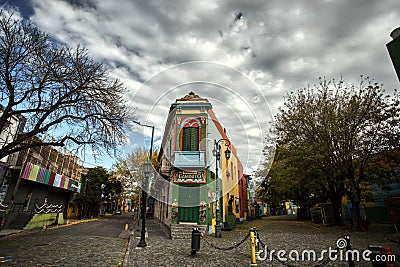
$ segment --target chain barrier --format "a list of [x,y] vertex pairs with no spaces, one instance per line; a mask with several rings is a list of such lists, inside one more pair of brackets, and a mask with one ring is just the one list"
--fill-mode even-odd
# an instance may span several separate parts
[[13,258],[11,257],[13,256],[0,256],[0,264],[2,263],[11,262]]
[[[292,265],[282,260],[274,254],[272,252],[266,245],[259,237],[259,235],[258,233],[256,234],[257,238],[257,242],[259,242],[266,251],[269,254],[273,256],[271,257],[280,263],[285,266],[292,267],[297,267],[294,265]],[[329,258],[324,260],[318,264],[313,266],[314,267],[322,267],[330,263],[331,261],[331,259]],[[341,248],[337,247],[336,247],[337,251]],[[338,252],[336,252],[336,253],[337,254]]]
[[211,243],[206,239],[202,236],[201,237],[201,238],[205,243],[214,248],[222,251],[226,251],[234,249],[238,247],[242,244],[249,238],[250,234],[249,232],[244,238],[244,239],[239,242],[236,244],[232,246],[224,248],[223,247],[219,247]]
[[[259,251],[260,252],[259,248],[263,248],[267,251],[264,252],[270,255],[271,255],[272,259],[275,260],[285,266],[290,267],[296,267],[296,265],[292,265],[289,263],[281,259],[276,255],[273,252],[264,242],[260,239],[259,234],[256,230],[257,229],[252,229],[255,234],[255,247],[258,255]],[[229,247],[220,247],[210,242],[204,237],[200,234],[200,238],[208,245],[218,250],[225,251],[231,250],[237,248],[241,245],[250,237],[251,233],[250,231],[241,241],[234,245]],[[328,258],[313,266],[314,267],[322,267],[332,262],[332,258]],[[338,254],[339,250],[343,248],[343,247],[336,246],[336,252],[332,255],[335,256]],[[254,259],[254,266],[257,266]]]

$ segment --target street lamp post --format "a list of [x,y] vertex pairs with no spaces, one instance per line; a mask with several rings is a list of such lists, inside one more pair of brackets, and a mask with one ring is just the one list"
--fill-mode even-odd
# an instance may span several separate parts
[[[141,232],[140,240],[137,246],[138,247],[146,247],[147,245],[145,239],[145,232],[146,218],[147,194],[146,190],[143,189],[143,184],[142,186],[142,195],[141,200],[142,204],[141,209],[141,215],[142,219]],[[149,178],[152,164],[151,163],[153,145],[154,133],[154,126],[146,125],[141,123],[137,121],[132,121],[136,124],[147,127],[152,128],[151,142],[149,156],[150,161],[147,161],[147,162],[143,164],[143,170],[144,174],[142,177],[146,183]]]
[[221,155],[221,148],[220,143],[221,141],[225,141],[226,150],[224,151],[225,157],[228,161],[229,160],[231,152],[228,147],[230,146],[230,141],[227,139],[221,139],[217,141],[215,139],[214,141],[214,145],[213,154],[216,158],[216,174],[215,172],[216,178],[216,186],[215,184],[216,190],[216,218],[215,233],[215,237],[217,238],[221,238],[221,233],[220,216],[219,205],[220,205],[219,201],[220,197],[220,192],[218,178],[218,165],[220,161]]

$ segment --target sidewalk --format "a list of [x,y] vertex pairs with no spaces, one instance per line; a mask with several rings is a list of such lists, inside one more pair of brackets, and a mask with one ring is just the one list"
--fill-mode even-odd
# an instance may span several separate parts
[[24,231],[25,230],[11,229],[4,229],[0,230],[0,238],[6,236],[16,234]]
[[[20,234],[28,233],[36,231],[40,231],[43,229],[41,228],[37,228],[29,230],[17,229],[11,229],[5,228],[7,229],[1,229],[0,232],[0,238],[13,235]],[[84,219],[80,220],[76,219],[69,219],[65,221],[69,221],[67,223],[58,225],[50,225],[46,227],[46,229],[50,229],[55,228],[64,227],[80,223],[81,223],[98,220],[96,219],[98,218],[95,218],[91,219]]]
[[[353,249],[366,250],[369,244],[387,245],[391,247],[394,253],[400,253],[400,244],[389,242],[386,237],[391,234],[389,228],[377,231],[361,232],[351,232],[347,227],[323,226],[307,221],[297,221],[289,217],[272,216],[250,221],[246,221],[230,231],[222,231],[222,238],[216,238],[212,236],[206,236],[201,239],[200,250],[195,255],[191,257],[191,240],[171,240],[164,232],[162,227],[154,220],[147,220],[146,227],[148,231],[147,248],[136,248],[139,241],[140,231],[135,231],[130,239],[123,267],[142,266],[186,266],[190,267],[203,266],[249,266],[251,261],[249,238],[236,247],[246,237],[251,227],[256,227],[263,242],[271,249],[277,251],[282,250],[286,251],[312,249],[319,252],[330,247],[335,248],[337,240],[345,235],[349,235]],[[267,260],[263,262],[258,262],[260,266],[283,266],[281,262]],[[296,266],[314,266],[321,262],[306,262],[287,262]],[[326,266],[348,266],[348,262],[329,262]],[[369,263],[360,262],[355,266],[373,266]],[[228,250],[225,248],[233,248]]]

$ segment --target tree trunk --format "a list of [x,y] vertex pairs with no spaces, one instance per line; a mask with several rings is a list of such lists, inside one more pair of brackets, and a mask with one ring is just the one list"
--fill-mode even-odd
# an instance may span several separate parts
[[342,210],[342,197],[341,197],[336,196],[331,199],[332,200],[333,210],[333,215],[335,219],[335,225],[343,225]]
[[308,212],[308,204],[310,199],[309,195],[311,194],[308,191],[304,192],[303,192],[298,188],[299,201],[298,206],[299,204],[299,209],[297,209],[297,220],[302,220],[309,219]]
[[360,203],[357,201],[353,201],[352,199],[352,230],[361,231],[367,231],[368,229],[368,228],[365,222],[361,216],[360,211]]
[[341,215],[342,196],[341,190],[336,187],[334,183],[330,183],[329,189],[330,187],[329,194],[329,199],[331,200],[333,207],[334,217],[335,221],[335,225],[343,225],[343,219]]
[[334,199],[336,200],[332,201],[334,214],[335,224],[336,225],[340,226],[343,225],[343,219],[341,215],[341,208],[342,198],[340,197],[341,198],[336,198]]
[[308,208],[306,204],[302,204],[301,206],[300,204],[300,209],[297,210],[297,219],[300,220],[304,220],[309,219],[308,211],[307,210]]

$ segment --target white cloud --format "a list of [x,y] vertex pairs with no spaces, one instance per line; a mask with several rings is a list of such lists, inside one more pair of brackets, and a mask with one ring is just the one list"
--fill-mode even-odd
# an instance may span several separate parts
[[[31,0],[33,11],[31,18],[46,32],[71,45],[84,44],[94,57],[107,65],[114,76],[122,80],[130,91],[127,97],[138,110],[139,119],[157,125],[156,136],[161,136],[170,104],[191,90],[212,101],[216,114],[232,135],[239,152],[245,155],[252,143],[241,136],[240,127],[245,127],[250,139],[258,136],[252,113],[244,103],[248,103],[262,124],[266,124],[282,103],[284,93],[316,82],[318,77],[338,78],[342,73],[349,82],[358,80],[361,73],[385,84],[389,92],[399,85],[385,45],[390,41],[389,32],[400,25],[400,13],[397,0],[379,1],[316,1],[300,0],[295,3],[277,0],[267,1],[189,1],[180,0],[159,2],[122,0],[108,1],[99,0],[73,1],[51,0]],[[216,64],[189,64],[171,68],[176,64],[192,61],[210,61]],[[243,122],[239,128],[236,120],[229,120],[233,110]],[[249,157],[249,166],[256,166],[257,162]],[[189,83],[194,81],[202,81],[203,83]]]

